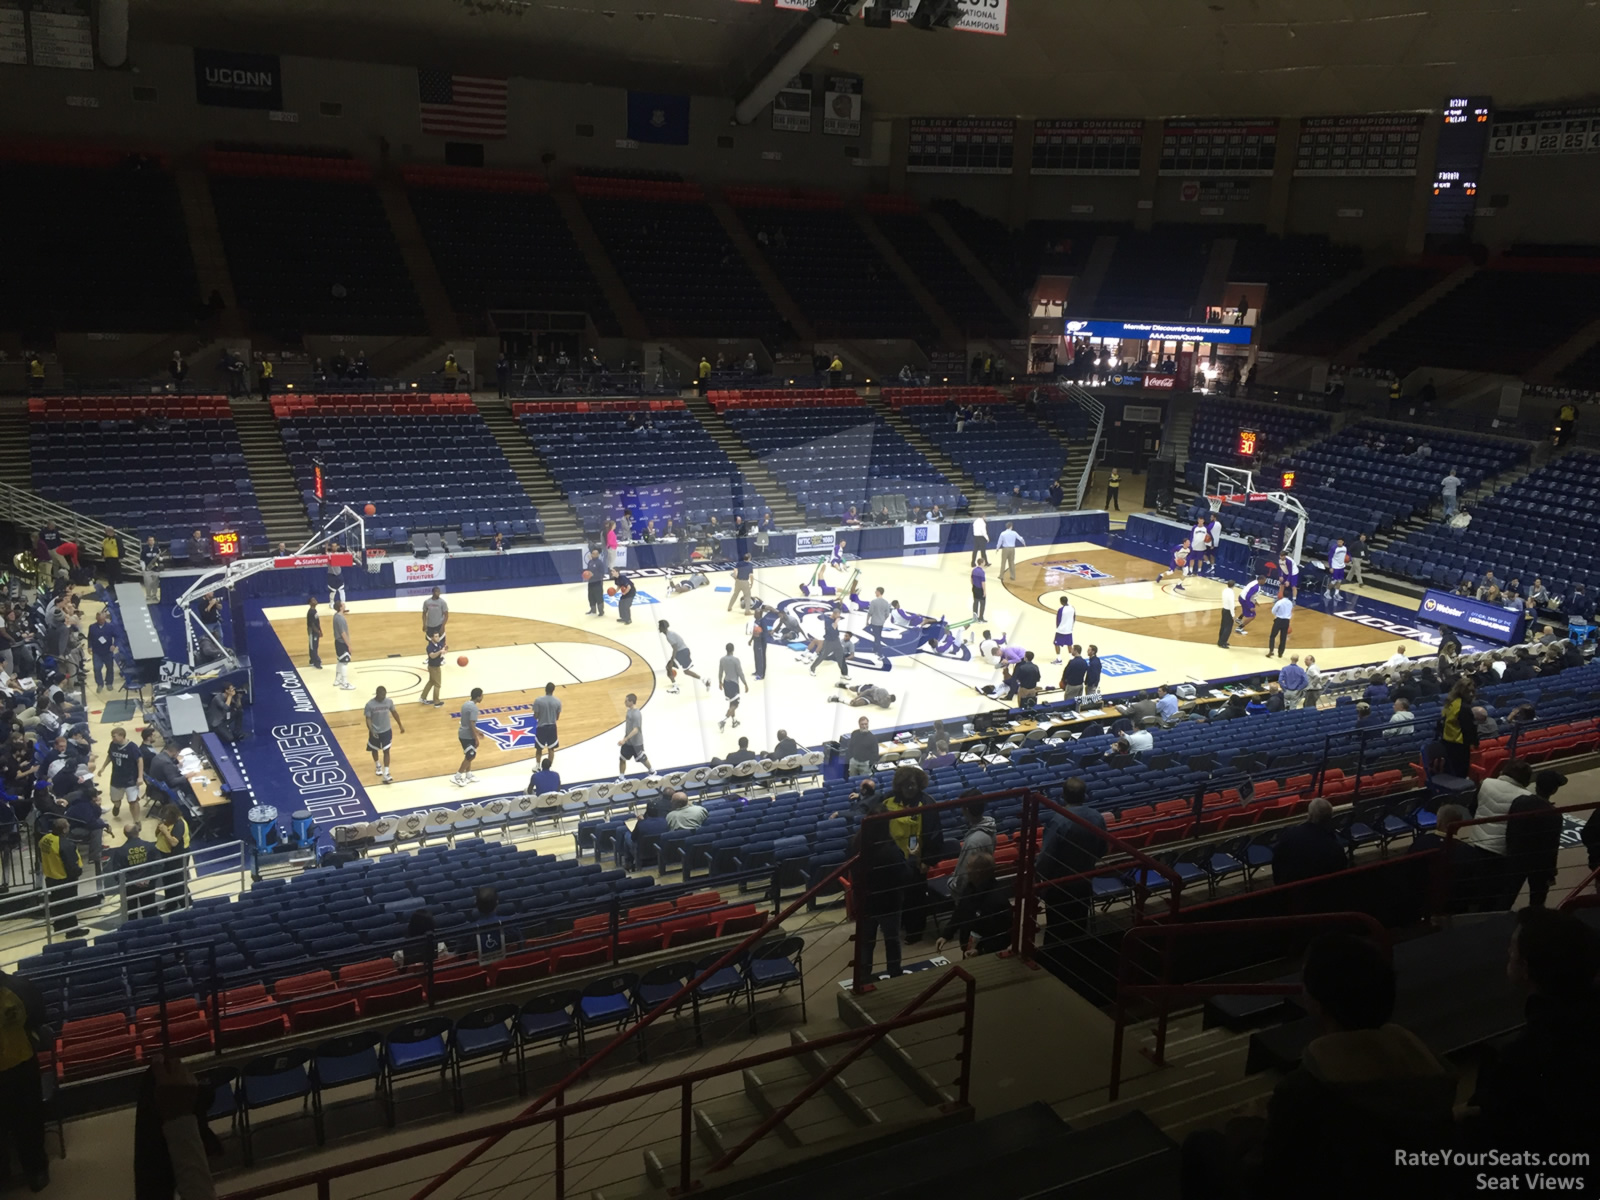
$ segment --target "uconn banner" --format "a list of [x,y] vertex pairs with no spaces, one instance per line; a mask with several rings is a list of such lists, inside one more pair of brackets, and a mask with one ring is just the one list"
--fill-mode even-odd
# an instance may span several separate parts
[[197,49],[193,51],[197,102],[203,105],[275,110],[283,108],[281,64],[278,55]]

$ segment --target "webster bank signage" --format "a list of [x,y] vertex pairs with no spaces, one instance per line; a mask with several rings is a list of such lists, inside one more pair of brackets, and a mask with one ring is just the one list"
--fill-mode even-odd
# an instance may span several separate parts
[[279,55],[207,50],[196,48],[193,52],[197,103],[202,105],[271,110],[277,111],[283,108],[282,72]]
[[1522,622],[1521,610],[1504,608],[1470,598],[1430,589],[1424,595],[1418,609],[1418,616],[1423,620],[1485,637],[1504,643],[1520,641]]

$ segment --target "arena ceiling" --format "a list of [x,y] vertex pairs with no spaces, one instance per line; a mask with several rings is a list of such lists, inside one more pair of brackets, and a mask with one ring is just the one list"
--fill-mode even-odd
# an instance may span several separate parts
[[[1600,0],[1058,0],[1010,0],[1007,37],[848,26],[813,65],[861,73],[869,110],[881,115],[1157,116],[1162,115],[1301,115],[1438,108],[1448,94],[1488,94],[1502,108],[1593,95],[1600,76]],[[737,96],[804,14],[727,0],[131,0],[134,40],[448,68],[464,71],[707,95]]]

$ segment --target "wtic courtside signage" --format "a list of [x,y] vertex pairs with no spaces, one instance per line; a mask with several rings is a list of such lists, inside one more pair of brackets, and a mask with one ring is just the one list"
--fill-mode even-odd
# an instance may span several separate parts
[[207,50],[197,48],[193,51],[197,102],[203,105],[272,110],[281,110],[283,106],[282,75],[279,55]]
[[1519,641],[1523,617],[1520,608],[1508,609],[1469,598],[1431,589],[1425,593],[1418,610],[1418,616],[1423,620],[1474,634],[1503,643]]

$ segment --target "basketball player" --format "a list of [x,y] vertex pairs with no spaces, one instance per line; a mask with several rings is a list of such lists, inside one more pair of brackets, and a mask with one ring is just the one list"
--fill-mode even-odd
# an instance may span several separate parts
[[[1171,557],[1171,567],[1158,575],[1156,581],[1158,585],[1170,575],[1176,575],[1181,579],[1187,576],[1189,572],[1190,552],[1189,544],[1185,542],[1178,545],[1174,550]],[[1181,591],[1185,590],[1182,581],[1175,585],[1175,590]]]
[[482,739],[477,727],[479,712],[478,702],[483,697],[482,688],[473,688],[468,701],[462,703],[458,736],[462,749],[463,757],[460,767],[450,781],[458,787],[477,781],[470,769]]
[[810,674],[815,675],[818,666],[824,661],[833,661],[838,666],[841,678],[848,677],[848,652],[840,636],[837,611],[831,611],[822,617],[823,636],[815,651],[815,656],[810,667]]
[[1299,573],[1298,564],[1291,554],[1286,552],[1279,555],[1279,569],[1282,580],[1282,591],[1286,592],[1290,600],[1297,600],[1298,595]]
[[553,763],[556,753],[560,746],[558,724],[563,707],[562,701],[554,695],[555,687],[554,682],[547,682],[544,688],[544,695],[537,697],[531,706],[536,720],[536,740],[541,748],[540,755]]
[[[443,707],[441,695],[442,671],[447,650],[447,640],[444,627],[429,632],[426,636],[426,647],[425,652],[428,671],[428,682],[421,691],[420,704]],[[432,700],[427,699],[430,689],[434,695]]]
[[1219,547],[1222,534],[1222,528],[1218,514],[1214,510],[1204,521],[1208,541],[1205,557],[1205,562],[1208,569],[1207,573],[1214,576],[1216,571],[1216,552]]
[[709,691],[710,680],[703,677],[692,669],[692,656],[682,636],[669,629],[669,622],[663,619],[658,622],[658,630],[667,640],[669,647],[669,657],[665,667],[669,682],[667,690],[668,694],[678,694],[680,690],[676,682],[677,673],[681,669],[687,676],[702,681]]
[[1210,559],[1209,548],[1210,540],[1208,531],[1203,519],[1197,518],[1189,540],[1190,550],[1189,559],[1193,574],[1203,574],[1206,562]]
[[332,628],[336,661],[335,682],[337,687],[344,690],[354,690],[354,685],[348,680],[348,667],[351,661],[351,650],[348,619],[344,600],[340,598],[333,601],[334,613],[332,620]]
[[642,735],[642,713],[637,706],[637,695],[630,693],[625,696],[624,736],[619,741],[619,774],[626,775],[628,760],[634,760],[648,772],[653,770],[645,752]]
[[734,728],[738,728],[740,724],[736,714],[740,701],[741,688],[747,692],[748,686],[741,662],[736,653],[734,643],[726,643],[725,654],[718,664],[718,678],[729,704],[724,717],[718,724],[719,732],[731,721]]
[[1261,588],[1266,582],[1266,575],[1258,573],[1255,579],[1248,581],[1240,592],[1238,597],[1241,613],[1241,617],[1234,630],[1237,635],[1245,634],[1248,626],[1257,616],[1257,598]]
[[1337,538],[1329,556],[1329,566],[1328,587],[1324,597],[1330,600],[1343,600],[1341,586],[1346,576],[1350,555],[1343,538]]
[[443,599],[440,587],[436,586],[432,588],[430,597],[424,601],[422,606],[423,628],[425,635],[437,630],[442,632],[447,625],[449,614],[448,602]]
[[380,685],[376,688],[374,697],[364,705],[363,714],[368,732],[366,747],[372,755],[375,771],[383,783],[392,784],[392,777],[390,771],[390,751],[393,735],[393,727],[397,727],[402,734],[405,730],[393,700],[388,698],[386,688]]
[[1056,630],[1054,641],[1057,657],[1052,661],[1052,665],[1058,665],[1062,663],[1061,653],[1064,647],[1071,647],[1077,613],[1067,594],[1063,593],[1060,599],[1056,621]]

